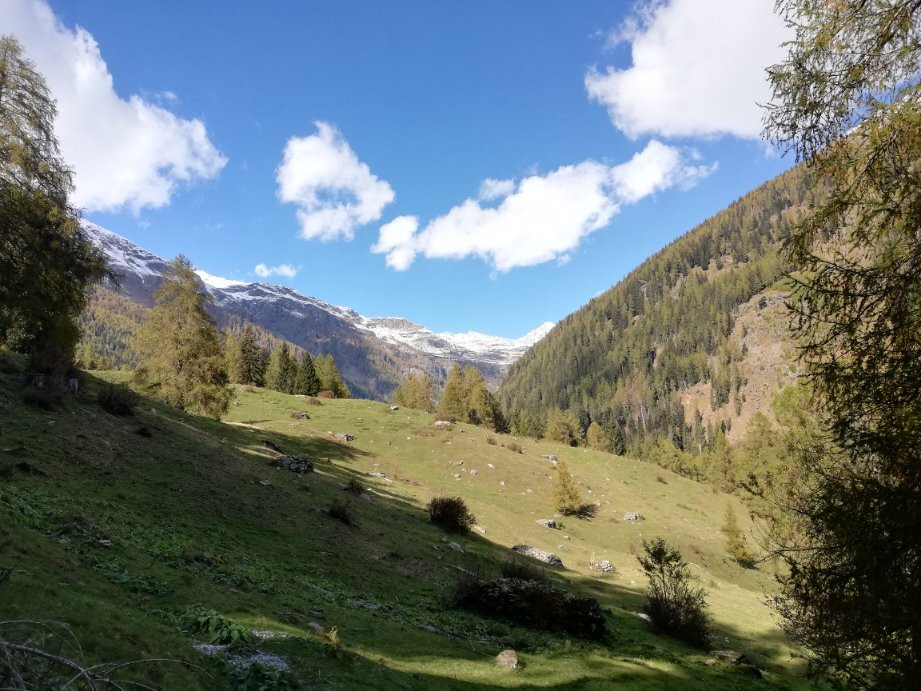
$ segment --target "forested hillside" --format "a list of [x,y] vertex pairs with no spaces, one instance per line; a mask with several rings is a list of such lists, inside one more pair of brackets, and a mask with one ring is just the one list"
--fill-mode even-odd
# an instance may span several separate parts
[[[803,208],[811,204],[807,171],[799,166],[761,186],[654,255],[615,286],[569,316],[512,366],[499,392],[500,402],[515,431],[530,434],[541,433],[549,411],[563,409],[579,420],[583,434],[591,421],[598,421],[615,447],[634,446],[652,438],[665,438],[681,449],[698,452],[714,443],[721,430],[725,433],[742,411],[746,376],[747,328],[738,338],[731,338],[741,307],[776,284],[788,268],[779,254],[780,243]],[[754,301],[756,311],[778,303],[777,294]],[[699,401],[702,388],[708,392],[707,400]]]

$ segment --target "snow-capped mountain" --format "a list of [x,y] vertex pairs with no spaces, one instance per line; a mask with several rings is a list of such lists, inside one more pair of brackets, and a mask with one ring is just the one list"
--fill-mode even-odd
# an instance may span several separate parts
[[[197,274],[214,299],[214,313],[220,324],[239,318],[254,323],[314,353],[332,353],[347,382],[354,391],[373,398],[386,398],[399,381],[411,370],[425,371],[441,382],[452,363],[471,364],[479,368],[490,382],[497,383],[508,366],[551,330],[554,324],[548,321],[517,340],[477,333],[436,333],[420,325],[399,317],[365,317],[352,309],[331,304],[283,286],[226,279],[198,269]],[[118,292],[145,306],[152,306],[154,293],[161,283],[168,262],[118,235],[90,222],[83,222],[87,233],[105,251],[111,267],[120,277]]]

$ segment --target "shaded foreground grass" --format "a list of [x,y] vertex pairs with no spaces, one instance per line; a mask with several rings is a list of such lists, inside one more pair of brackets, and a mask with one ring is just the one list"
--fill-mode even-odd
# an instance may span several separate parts
[[[139,666],[130,672],[170,689],[225,688],[223,665],[196,652],[174,623],[175,615],[197,603],[253,629],[285,634],[259,643],[260,649],[282,656],[302,683],[322,688],[476,688],[538,686],[565,688],[739,688],[753,683],[790,688],[805,686],[784,639],[761,602],[770,575],[736,566],[725,557],[719,523],[728,497],[669,473],[666,486],[655,479],[665,471],[629,459],[521,440],[522,454],[486,442],[485,431],[464,425],[436,432],[430,416],[369,401],[327,401],[309,408],[310,420],[292,420],[291,410],[306,409],[303,399],[267,391],[239,389],[225,424],[194,417],[142,397],[137,416],[119,419],[94,404],[100,380],[90,377],[82,394],[51,413],[20,404],[19,374],[0,373],[0,566],[12,566],[10,581],[0,587],[0,618],[65,622],[77,634],[89,662],[168,658],[171,662]],[[477,567],[497,576],[511,545],[524,542],[559,554],[565,566],[549,571],[551,580],[577,594],[595,596],[606,609],[611,636],[600,644],[561,635],[534,632],[453,609],[448,601],[459,568]],[[634,554],[643,536],[664,535],[681,547],[711,593],[712,613],[727,646],[746,652],[767,670],[765,681],[756,681],[731,668],[706,666],[706,656],[668,639],[652,635],[638,616],[644,585]],[[593,520],[565,519],[561,531],[538,526],[535,519],[553,517],[550,489],[553,468],[543,454],[565,457],[584,495],[601,504]],[[482,530],[457,539],[428,522],[423,506],[434,496],[463,496]],[[265,438],[287,453],[313,457],[317,472],[301,476],[272,467]],[[505,647],[516,648],[525,667],[512,672],[497,669],[492,658]],[[347,502],[356,525],[350,528],[326,513],[334,501]],[[619,573],[601,579],[586,565],[600,559],[611,559]],[[314,622],[339,631],[341,649],[308,625]],[[369,490],[358,496],[340,488],[353,477]],[[641,511],[648,520],[634,524],[619,520],[625,511]],[[329,432],[355,434],[352,444],[338,443]],[[463,545],[464,554],[447,547],[455,539]],[[104,373],[105,380],[125,379],[121,373]]]

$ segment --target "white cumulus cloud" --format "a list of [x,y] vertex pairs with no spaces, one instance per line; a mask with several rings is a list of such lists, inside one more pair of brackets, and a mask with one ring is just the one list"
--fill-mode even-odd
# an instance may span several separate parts
[[758,104],[767,102],[770,96],[765,68],[782,60],[786,53],[780,44],[792,37],[782,19],[773,12],[775,0],[644,0],[633,17],[611,37],[614,41],[630,43],[633,64],[625,69],[591,69],[584,79],[590,98],[606,106],[614,126],[633,138],[646,134],[665,136],[711,136],[727,134],[745,138],[759,137],[761,130],[761,111]]
[[331,240],[341,237],[348,240],[353,238],[355,228],[380,219],[383,208],[396,198],[390,185],[373,174],[367,164],[361,162],[337,128],[329,123],[317,121],[317,134],[289,139],[286,145],[282,162],[277,172],[278,196],[282,202],[297,204],[301,235],[305,239]]
[[45,78],[58,107],[55,129],[64,159],[75,170],[73,203],[88,210],[113,211],[127,208],[136,213],[145,208],[156,208],[168,205],[179,184],[215,177],[226,164],[226,159],[211,142],[204,123],[198,119],[184,119],[136,94],[124,100],[115,91],[112,77],[93,36],[80,27],[71,29],[62,25],[44,0],[1,0],[0,5],[0,33],[14,35]]
[[689,164],[680,150],[654,140],[628,161],[614,166],[591,160],[559,168],[544,175],[531,175],[504,187],[502,201],[495,206],[483,206],[476,199],[468,199],[431,221],[421,230],[415,216],[401,216],[381,227],[378,240],[371,252],[385,254],[388,265],[397,270],[406,270],[420,254],[428,258],[452,258],[479,257],[501,272],[554,260],[564,263],[585,236],[607,225],[624,204],[633,203],[646,196],[676,185],[689,186],[712,171],[712,167]]
[[264,263],[259,263],[254,267],[254,271],[259,277],[266,278],[273,276],[279,276],[290,279],[297,275],[299,268],[296,268],[289,264],[282,264],[275,266],[269,266]]
[[515,190],[515,181],[510,179],[499,179],[487,178],[481,183],[478,196],[482,201],[490,201],[506,197]]

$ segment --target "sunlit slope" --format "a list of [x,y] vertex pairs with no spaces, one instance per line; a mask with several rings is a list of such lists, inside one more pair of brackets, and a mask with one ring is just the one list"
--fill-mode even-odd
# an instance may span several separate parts
[[[282,656],[302,681],[323,688],[471,688],[539,686],[659,688],[667,684],[699,689],[734,688],[754,682],[728,666],[707,667],[707,656],[650,633],[637,615],[644,585],[632,556],[645,536],[664,535],[680,546],[711,593],[712,612],[725,647],[745,652],[767,669],[767,684],[800,687],[786,644],[761,602],[769,574],[742,569],[726,561],[719,525],[729,497],[640,462],[522,440],[522,454],[502,448],[513,441],[499,434],[491,446],[483,430],[463,425],[436,432],[431,416],[367,401],[329,401],[310,407],[304,399],[258,390],[240,390],[225,424],[206,421],[144,399],[135,418],[110,417],[94,404],[93,381],[61,410],[46,412],[20,404],[19,373],[0,374],[0,562],[13,567],[12,577],[0,587],[0,618],[67,621],[82,644],[88,661],[166,658],[175,661],[144,667],[146,676],[167,688],[223,688],[221,666],[197,653],[169,616],[198,602],[254,629],[288,632],[288,638],[260,642],[260,649]],[[452,610],[448,598],[459,567],[496,573],[510,546],[521,542],[555,552],[564,562],[553,578],[610,606],[611,640],[598,645],[527,630]],[[593,520],[564,519],[562,530],[550,531],[534,521],[554,516],[548,496],[552,466],[543,453],[566,457],[587,498],[601,503]],[[434,495],[464,496],[484,530],[458,540],[430,524],[420,507]],[[287,452],[315,458],[318,472],[300,477],[272,467],[264,438]],[[506,647],[516,648],[525,667],[513,672],[497,669],[492,658]],[[325,514],[331,502],[348,500],[357,525],[350,528]],[[591,559],[612,561],[619,573],[598,579],[586,566]],[[312,622],[339,630],[341,651],[307,625]],[[339,487],[352,476],[372,490],[361,499]],[[637,524],[622,521],[624,511],[640,511],[647,519]],[[338,443],[329,432],[355,435],[349,444]],[[292,410],[308,411],[309,420],[292,419]],[[465,554],[449,548],[447,540],[460,541]]]

